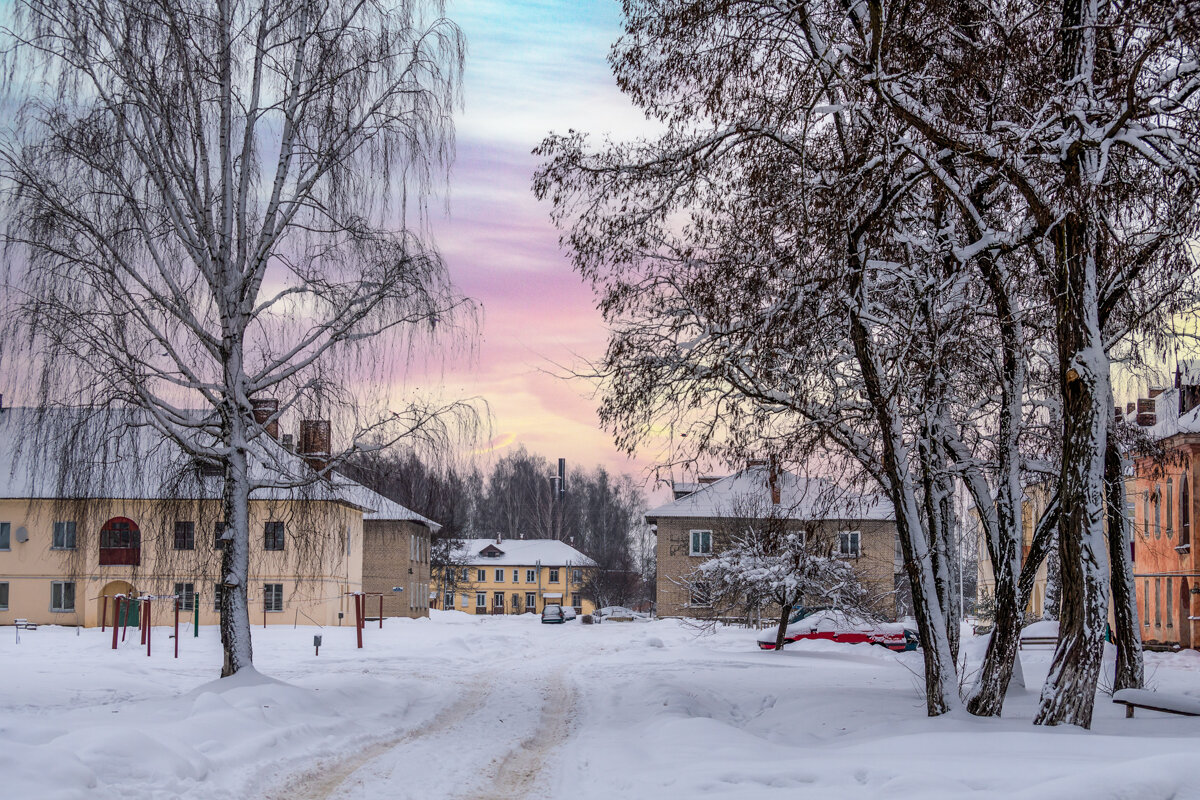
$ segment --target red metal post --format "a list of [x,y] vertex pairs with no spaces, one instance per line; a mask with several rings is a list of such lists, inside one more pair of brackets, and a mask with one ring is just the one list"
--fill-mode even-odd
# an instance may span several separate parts
[[383,596],[381,593],[379,596],[379,628],[382,629],[383,619]]
[[357,646],[360,650],[363,646],[363,639],[362,635],[363,627],[363,613],[364,599],[361,594],[355,594],[355,601],[356,623]]
[[104,632],[106,628],[106,621],[108,600],[108,596],[102,596],[102,632]]
[[114,614],[113,637],[112,649],[116,650],[118,645],[118,630],[120,618],[121,597],[119,595],[114,598]]
[[148,597],[145,602],[145,641],[147,649],[147,656],[151,656],[151,635],[152,631],[151,612],[151,601]]
[[124,642],[126,638],[128,612],[131,602],[131,598],[127,597],[124,597],[125,614],[122,620],[122,626],[121,641]]
[[178,659],[179,651],[179,620],[180,602],[177,597],[174,602],[174,633],[175,645],[174,658]]
[[266,607],[267,603],[267,599],[264,591],[263,608],[263,626],[265,630],[267,626],[267,611]]
[[140,614],[139,623],[139,628],[141,636],[140,644],[145,645],[147,636],[146,629],[146,616],[145,612],[148,608],[149,600],[143,600],[141,606],[142,614]]

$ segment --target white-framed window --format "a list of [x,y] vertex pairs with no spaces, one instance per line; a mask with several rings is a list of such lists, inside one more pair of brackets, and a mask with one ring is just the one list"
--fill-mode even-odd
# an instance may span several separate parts
[[0,551],[7,551],[11,549],[11,522],[0,522]]
[[73,521],[53,522],[53,530],[52,549],[63,549],[72,550],[76,548],[76,523]]
[[454,606],[454,601],[455,595],[453,591],[446,591],[444,594],[444,610],[452,610]]
[[536,607],[536,593],[532,592],[527,592],[525,595],[525,607],[527,611],[533,611]]
[[191,611],[194,609],[195,597],[194,583],[174,583],[174,593],[179,599],[181,611]]
[[859,531],[842,531],[838,533],[839,541],[839,554],[844,557],[851,557],[856,558],[861,555],[861,536]]
[[512,583],[519,583],[519,569],[512,569]]
[[1154,625],[1156,628],[1161,627],[1162,623],[1161,578],[1154,578]]
[[572,572],[572,582],[577,584],[581,582],[582,578],[582,571],[578,569],[574,569]]
[[283,612],[283,584],[279,583],[264,584],[264,610],[268,612]]
[[461,581],[465,582],[469,581],[469,568],[462,568],[461,573]]
[[689,556],[712,555],[712,530],[691,530],[689,533]]
[[65,612],[75,612],[75,583],[68,581],[51,581],[51,611],[60,613]]
[[536,583],[536,570],[532,569],[526,569],[526,583]]
[[551,583],[558,583],[560,578],[559,573],[559,568],[550,568],[548,582]]
[[485,608],[487,604],[487,596],[486,592],[476,592],[475,595],[476,603],[476,607],[481,608]]
[[571,598],[572,606],[576,609],[577,613],[582,613],[581,597],[579,593],[572,593]]
[[0,582],[0,610],[8,610],[9,606],[9,582]]
[[497,568],[495,571],[495,582],[504,582],[505,570],[501,568]]
[[711,607],[712,603],[712,598],[711,585],[706,581],[695,581],[690,586],[689,606],[694,607]]

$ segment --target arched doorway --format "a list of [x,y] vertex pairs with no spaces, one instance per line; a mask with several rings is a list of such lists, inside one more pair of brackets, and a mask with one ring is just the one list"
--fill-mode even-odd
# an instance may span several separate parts
[[1180,646],[1184,648],[1194,647],[1191,632],[1191,596],[1189,580],[1185,578],[1181,580],[1181,587],[1178,605],[1178,626]]
[[[97,601],[97,620],[104,618],[107,624],[118,625],[124,620],[125,624],[136,627],[139,623],[139,602],[121,602],[120,620],[117,616],[117,610],[114,598],[118,595],[123,595],[127,598],[136,597],[137,593],[133,586],[128,581],[116,580],[110,582],[104,586]],[[107,596],[107,612],[102,608]]]
[[108,565],[124,565],[135,566],[140,565],[140,530],[135,522],[125,517],[114,517],[103,524],[100,533],[99,565],[103,566]]

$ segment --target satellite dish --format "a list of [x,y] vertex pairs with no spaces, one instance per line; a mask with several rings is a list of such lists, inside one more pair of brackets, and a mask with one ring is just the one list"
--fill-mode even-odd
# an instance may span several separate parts
[[23,526],[17,528],[15,533],[15,537],[17,542],[22,543],[27,542],[29,537],[27,529]]

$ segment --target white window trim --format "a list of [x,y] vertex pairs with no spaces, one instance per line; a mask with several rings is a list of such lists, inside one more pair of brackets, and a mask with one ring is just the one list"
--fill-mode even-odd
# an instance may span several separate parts
[[72,585],[73,603],[78,599],[74,597],[75,589],[75,581],[51,581],[51,592],[50,613],[75,613],[77,609],[77,604],[69,608],[61,607],[56,607],[54,604],[55,586],[61,586]]
[[496,568],[494,574],[495,579],[494,582],[499,583],[504,583],[505,570],[502,568]]
[[[712,555],[712,529],[691,529],[688,533],[689,556],[708,556]],[[697,542],[695,534],[708,534],[708,550],[698,549],[695,546]]]
[[[860,530],[843,530],[838,532],[839,540],[838,553],[840,557],[847,558],[859,558],[862,554],[862,535]],[[848,553],[842,552],[841,543],[841,538],[843,534],[851,535],[854,537],[848,542],[852,542],[856,545],[850,549],[853,551]]]
[[[51,550],[73,550],[77,549],[77,527],[74,521],[57,521],[52,524],[52,535]],[[56,545],[55,540],[60,525],[64,527],[64,541],[66,538],[66,526],[70,525],[72,544],[69,546],[65,545]]]
[[[283,613],[286,602],[282,583],[264,583],[264,609],[265,613]],[[279,597],[279,608],[275,609],[270,609],[266,608],[267,594],[267,586],[280,586]]]

